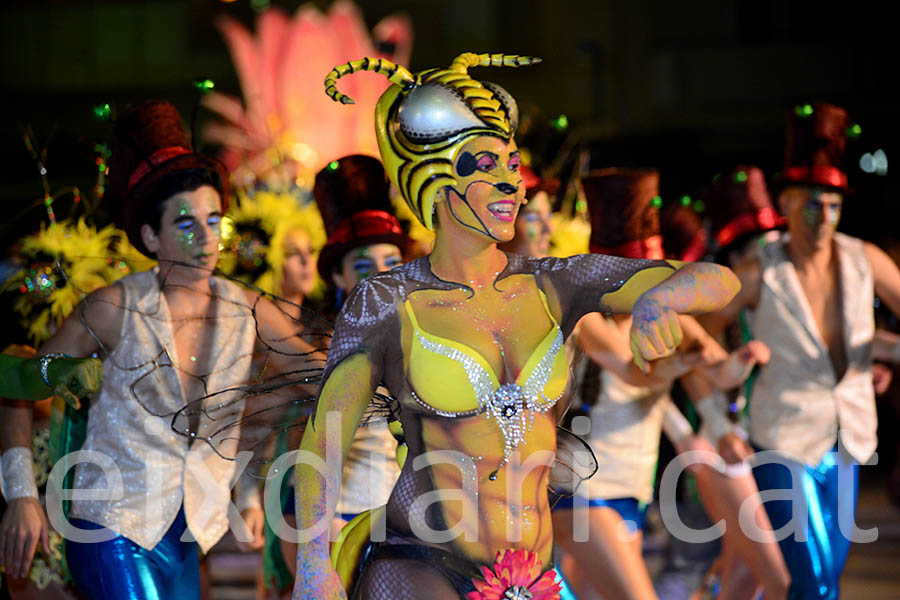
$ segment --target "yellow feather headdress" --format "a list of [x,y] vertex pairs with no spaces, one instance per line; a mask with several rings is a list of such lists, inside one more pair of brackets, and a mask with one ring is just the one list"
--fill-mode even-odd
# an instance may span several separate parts
[[31,341],[36,344],[45,341],[88,293],[112,283],[132,271],[127,263],[115,257],[112,252],[117,236],[125,237],[112,226],[98,230],[81,218],[77,222],[65,221],[42,225],[39,231],[23,239],[19,255],[22,266],[4,286],[4,290],[18,294],[13,306]]
[[285,256],[284,247],[286,236],[294,230],[302,230],[309,236],[311,249],[316,253],[325,243],[326,237],[323,223],[315,204],[311,202],[300,202],[291,193],[257,190],[251,195],[239,187],[236,191],[238,201],[232,206],[223,223],[223,251],[218,265],[219,271],[245,281],[269,293],[280,294]]

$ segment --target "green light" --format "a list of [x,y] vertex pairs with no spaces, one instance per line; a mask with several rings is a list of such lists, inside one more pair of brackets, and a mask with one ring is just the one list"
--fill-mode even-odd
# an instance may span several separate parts
[[802,105],[795,106],[795,114],[799,117],[806,118],[812,115],[814,111],[813,106],[809,104]]
[[680,200],[681,204],[681,205],[686,206],[690,205],[691,201],[691,197],[687,195],[683,195]]
[[213,90],[215,86],[214,82],[208,78],[197,78],[193,83],[194,87],[201,93],[204,94],[209,92]]
[[658,208],[662,206],[662,199],[661,197],[657,195],[652,198],[651,203],[653,206]]
[[847,128],[847,133],[848,137],[852,138],[856,138],[860,136],[862,131],[861,126],[857,124],[853,124],[853,125]]
[[270,0],[250,0],[250,5],[253,10],[257,12],[261,12],[267,9],[270,4]]
[[693,207],[694,211],[699,212],[697,213],[705,211],[705,204],[702,200],[698,200],[693,203]]
[[747,181],[747,173],[742,170],[735,173],[734,177],[734,181],[739,183],[743,183]]
[[551,121],[551,125],[558,131],[564,131],[568,128],[569,124],[568,119],[566,114],[561,114]]
[[575,205],[575,209],[577,213],[583,213],[587,211],[587,203],[585,199],[578,199]]
[[327,165],[327,169],[331,171],[336,171],[339,167],[339,162],[337,161],[332,161]]
[[101,120],[106,120],[110,118],[111,112],[111,108],[109,104],[105,103],[104,104],[100,104],[93,107],[93,114],[96,119]]
[[712,181],[714,182],[718,181],[721,177],[721,173],[718,173],[713,176]]

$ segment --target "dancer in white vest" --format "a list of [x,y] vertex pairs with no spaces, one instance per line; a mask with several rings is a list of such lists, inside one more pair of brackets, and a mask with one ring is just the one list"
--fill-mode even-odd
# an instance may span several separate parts
[[[229,516],[237,516],[229,492],[237,475],[236,462],[222,457],[236,455],[239,431],[229,432],[229,439],[214,445],[199,440],[217,428],[214,420],[225,405],[230,413],[241,409],[242,386],[251,383],[251,361],[255,352],[271,350],[268,359],[280,373],[297,366],[296,354],[309,348],[291,333],[289,321],[275,306],[223,279],[210,276],[218,258],[221,219],[228,202],[228,176],[221,162],[192,150],[174,105],[152,100],[124,111],[115,123],[110,179],[112,191],[123,203],[120,223],[137,250],[160,261],[153,270],[133,274],[88,296],[39,353],[51,357],[56,353],[101,357],[104,382],[90,407],[82,462],[75,466],[74,487],[82,496],[72,500],[66,536],[68,566],[78,588],[88,598],[199,598],[198,550],[205,552],[229,529]],[[24,497],[11,501],[3,522],[39,538],[48,523],[35,499]],[[31,445],[31,410],[29,406],[4,409],[1,446],[16,449]],[[250,535],[238,525],[238,539],[261,538],[262,511],[250,485],[245,498],[237,499]],[[201,416],[172,421],[174,415],[191,401],[202,404]],[[28,477],[32,461],[25,456],[14,477]]]
[[[789,598],[838,598],[838,582],[849,548],[856,498],[858,464],[867,462],[876,448],[876,417],[871,368],[873,333],[873,292],[896,314],[900,314],[900,271],[884,252],[872,244],[835,232],[848,182],[840,167],[849,121],[845,110],[824,103],[794,112],[788,139],[788,164],[779,181],[779,204],[788,221],[788,235],[763,247],[735,269],[744,286],[730,307],[704,321],[712,331],[719,331],[747,308],[752,336],[766,343],[773,353],[770,362],[761,371],[750,396],[750,441],[759,450],[775,450],[780,461],[758,463],[753,472],[765,501],[766,491],[791,489],[791,499],[764,503],[774,531],[790,524],[786,538],[779,541],[791,578]],[[732,433],[724,435],[719,445],[733,454],[747,456],[753,451]],[[809,508],[801,520],[792,518],[799,502]]]

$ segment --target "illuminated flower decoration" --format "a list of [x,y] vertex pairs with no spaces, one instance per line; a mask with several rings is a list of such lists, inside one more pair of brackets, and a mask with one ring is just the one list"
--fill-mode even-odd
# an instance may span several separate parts
[[19,253],[21,267],[5,286],[5,290],[17,293],[13,306],[33,343],[45,341],[87,294],[114,281],[127,274],[131,269],[117,269],[118,261],[110,257],[117,231],[111,226],[98,230],[81,218],[76,222],[65,221],[42,225],[40,231],[23,239]]
[[225,18],[218,23],[229,49],[241,85],[243,100],[213,90],[203,97],[202,103],[224,120],[207,126],[203,131],[205,139],[225,147],[224,158],[237,187],[251,188],[262,183],[270,189],[283,190],[293,184],[311,189],[314,174],[335,158],[355,154],[377,155],[374,118],[375,104],[389,83],[375,74],[367,74],[353,82],[350,91],[358,102],[354,110],[342,110],[319,92],[324,75],[334,66],[362,56],[380,57],[401,64],[408,64],[412,40],[411,24],[404,16],[387,16],[370,33],[358,9],[352,2],[339,0],[324,14],[310,4],[302,5],[292,18],[273,7],[259,14],[255,35],[237,21]]
[[287,192],[279,193],[259,189],[251,195],[238,187],[236,200],[223,221],[222,252],[218,266],[220,271],[274,294],[280,293],[285,258],[284,247],[287,236],[294,230],[302,230],[309,236],[311,249],[315,254],[324,245],[326,236],[321,217],[314,203],[304,201]]
[[525,550],[508,550],[497,552],[493,569],[482,567],[484,580],[472,579],[477,591],[467,593],[466,600],[560,600],[561,585],[555,581],[556,571],[552,569],[541,575],[541,562],[535,553]]

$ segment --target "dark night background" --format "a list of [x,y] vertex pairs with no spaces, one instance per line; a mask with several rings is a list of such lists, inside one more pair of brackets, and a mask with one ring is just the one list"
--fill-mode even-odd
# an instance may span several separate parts
[[[539,109],[539,123],[566,113],[571,139],[591,147],[591,166],[653,166],[662,170],[663,199],[697,192],[713,175],[739,162],[759,164],[770,175],[782,167],[784,112],[799,103],[822,99],[846,107],[864,133],[848,146],[847,167],[856,193],[846,204],[842,230],[887,244],[897,218],[895,177],[862,173],[859,156],[881,147],[891,161],[897,132],[896,101],[889,92],[896,35],[890,20],[877,3],[777,2],[773,0],[562,0],[558,1],[412,0],[363,0],[359,5],[370,26],[393,12],[404,12],[412,18],[415,35],[412,70],[447,64],[460,51],[521,53],[541,56],[545,63],[525,70],[493,70],[489,77],[508,87],[525,111]],[[106,139],[108,124],[93,120],[91,107],[105,101],[119,109],[136,100],[152,97],[170,98],[189,116],[194,96],[191,82],[199,76],[211,77],[219,90],[240,94],[227,50],[212,22],[218,14],[230,14],[250,25],[265,0],[128,1],[41,0],[4,4],[0,11],[0,69],[6,109],[0,128],[4,214],[2,234],[6,242],[39,224],[44,209],[21,210],[42,196],[37,168],[22,144],[23,127],[32,125],[37,143],[48,146],[47,166],[53,190],[73,184],[89,191],[95,174],[93,145]],[[291,14],[301,2],[276,0],[271,3]],[[67,215],[66,200],[60,201],[56,214]]]

